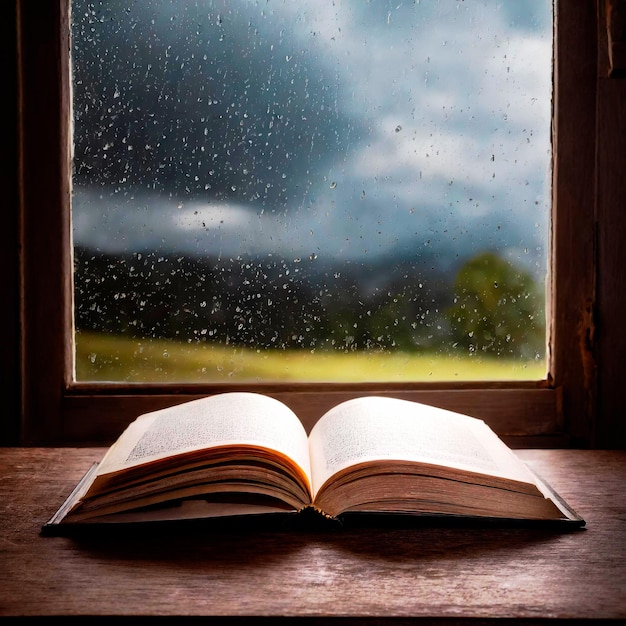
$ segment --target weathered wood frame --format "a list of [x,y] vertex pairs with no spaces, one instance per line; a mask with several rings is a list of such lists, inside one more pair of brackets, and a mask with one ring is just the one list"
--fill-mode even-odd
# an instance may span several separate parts
[[[294,408],[308,427],[329,406],[349,396],[376,393],[411,398],[480,416],[513,445],[601,445],[606,431],[598,403],[599,335],[597,331],[598,298],[598,240],[611,234],[599,228],[598,189],[604,190],[608,202],[600,208],[608,222],[618,213],[614,188],[624,184],[614,179],[611,156],[619,156],[619,138],[612,135],[614,128],[599,136],[596,111],[604,112],[599,121],[617,125],[623,139],[625,129],[609,104],[598,108],[598,25],[603,18],[603,4],[598,0],[578,2],[556,1],[554,132],[554,183],[548,365],[546,380],[517,383],[412,384],[362,385],[316,384],[259,384],[253,389],[276,396]],[[128,422],[142,412],[203,395],[243,387],[239,385],[142,385],[74,383],[73,375],[70,201],[69,171],[71,151],[68,0],[54,0],[38,3],[16,0],[18,87],[19,312],[20,427],[16,439],[21,443],[68,443],[107,442],[115,438]],[[608,177],[598,177],[597,160],[609,160]],[[605,259],[609,270],[615,272],[620,262],[618,256]],[[606,151],[598,150],[606,137]]]

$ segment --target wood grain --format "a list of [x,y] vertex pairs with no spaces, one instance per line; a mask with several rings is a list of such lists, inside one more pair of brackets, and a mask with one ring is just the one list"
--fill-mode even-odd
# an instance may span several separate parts
[[219,531],[197,528],[181,533],[158,531],[106,536],[42,537],[38,532],[89,466],[104,453],[104,448],[0,448],[0,616],[102,615],[283,617],[342,617],[347,620],[381,623],[394,617],[456,624],[466,619],[543,621],[554,618],[626,618],[626,452],[561,450],[524,450],[517,453],[560,492],[587,521],[587,529],[567,532],[543,528],[436,527],[430,526],[339,529],[227,529]]

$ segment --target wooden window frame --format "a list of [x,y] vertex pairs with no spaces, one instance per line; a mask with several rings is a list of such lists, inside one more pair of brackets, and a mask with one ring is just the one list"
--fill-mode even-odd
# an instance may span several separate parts
[[597,417],[597,368],[594,318],[597,285],[596,178],[597,51],[602,2],[557,0],[554,68],[555,90],[553,122],[554,165],[548,340],[546,380],[522,382],[347,384],[135,384],[77,383],[73,381],[72,266],[69,172],[71,157],[68,0],[49,0],[37,3],[15,0],[17,67],[17,136],[18,270],[19,345],[14,346],[19,369],[19,428],[4,429],[5,437],[21,444],[64,444],[107,443],[116,438],[128,422],[140,413],[208,394],[237,389],[252,389],[278,397],[292,407],[308,427],[329,407],[345,398],[372,393],[408,398],[480,416],[513,446],[592,445]]

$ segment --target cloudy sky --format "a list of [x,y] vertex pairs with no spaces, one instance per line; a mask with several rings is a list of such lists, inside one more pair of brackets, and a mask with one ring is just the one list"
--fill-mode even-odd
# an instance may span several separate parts
[[497,250],[540,272],[545,267],[550,191],[551,1],[547,0],[334,0],[254,0],[99,2],[74,1],[73,42],[75,112],[74,243],[111,251],[173,250],[198,254],[273,254],[291,258],[361,259],[393,254],[405,257],[433,250],[445,266],[485,249]]

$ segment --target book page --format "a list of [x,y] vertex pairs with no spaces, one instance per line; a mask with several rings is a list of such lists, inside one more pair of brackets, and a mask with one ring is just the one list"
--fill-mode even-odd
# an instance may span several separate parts
[[434,464],[531,483],[535,482],[528,469],[482,420],[414,402],[384,397],[363,397],[342,403],[329,411],[319,420],[310,433],[309,441],[314,495],[328,478],[338,471],[355,464],[377,460],[396,460]]
[[231,392],[200,399],[143,415],[131,423],[105,456],[98,471],[100,475],[189,451],[218,446],[235,445],[250,445],[268,448],[292,459],[310,480],[307,433],[299,419],[286,405],[275,399],[257,393]]

